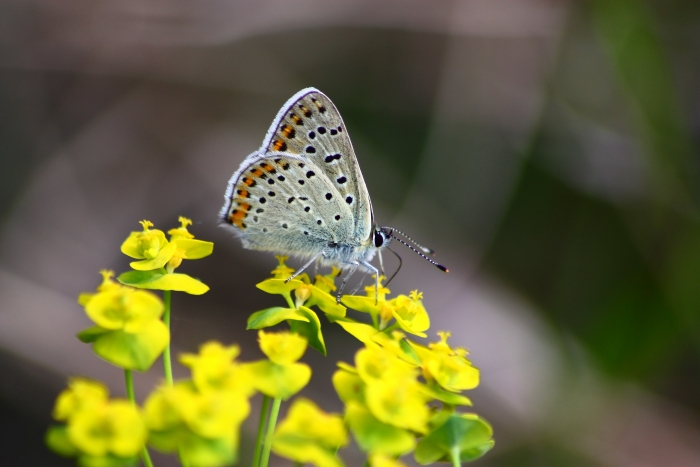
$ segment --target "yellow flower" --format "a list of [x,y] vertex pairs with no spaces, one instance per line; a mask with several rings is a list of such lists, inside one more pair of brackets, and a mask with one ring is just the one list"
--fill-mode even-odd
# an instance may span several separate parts
[[341,416],[323,412],[311,401],[302,398],[294,401],[289,410],[287,417],[277,428],[274,435],[272,449],[277,454],[300,463],[310,463],[320,467],[342,467],[342,463],[336,455],[336,451],[348,442],[346,430]]
[[69,379],[68,388],[61,392],[57,398],[53,413],[53,417],[57,420],[62,421],[69,419],[74,414],[83,410],[90,410],[107,402],[109,393],[107,388],[102,383],[85,378],[77,377]]
[[427,337],[423,331],[427,330],[430,326],[430,320],[427,312],[423,306],[422,301],[422,293],[415,290],[410,293],[409,297],[401,295],[392,300],[393,309],[392,313],[397,322],[402,329],[407,332],[422,337]]
[[212,341],[201,345],[199,354],[184,354],[180,356],[181,363],[191,369],[193,382],[199,391],[203,392],[215,390],[234,391],[239,391],[247,395],[252,395],[253,390],[246,372],[234,361],[241,351],[237,345],[226,347],[217,342]]
[[171,237],[171,239],[183,238],[188,239],[192,239],[196,237],[187,230],[187,226],[191,225],[193,224],[191,220],[182,216],[177,219],[181,223],[181,227],[171,229],[167,232]]
[[362,380],[368,383],[374,380],[382,380],[390,378],[405,378],[403,377],[415,378],[418,373],[417,369],[412,365],[400,359],[391,351],[370,343],[367,347],[362,349],[357,352],[355,359],[357,370]]
[[255,389],[268,396],[285,400],[298,392],[309,382],[311,375],[311,370],[308,365],[296,362],[303,354],[307,345],[307,340],[302,336],[288,332],[272,333],[265,333],[262,329],[259,333],[259,343],[262,351],[268,356],[269,360],[265,360],[243,364],[243,368],[246,370]]
[[91,298],[85,307],[86,314],[99,326],[105,329],[112,330],[121,329],[129,333],[136,333],[141,331],[154,321],[159,319],[164,310],[162,301],[155,295],[151,293],[126,287],[115,287],[96,294]]
[[121,457],[131,457],[137,455],[144,446],[147,436],[145,424],[139,411],[131,402],[124,400],[115,400],[106,404],[100,405],[87,410],[82,410],[70,418],[67,429],[69,440],[81,451],[90,456],[101,457],[111,454]]
[[411,430],[420,433],[426,433],[430,412],[427,406],[428,398],[417,381],[409,377],[396,377],[392,375],[383,379],[368,382],[365,391],[365,400],[370,411],[378,420],[394,426]]
[[387,301],[385,296],[391,293],[389,289],[380,283],[386,278],[380,275],[379,280],[379,288],[377,293],[375,293],[376,285],[365,287],[366,296],[346,295],[342,297],[341,302],[348,307],[361,312],[369,313],[372,317],[375,327],[381,330],[385,328],[388,322],[393,316],[395,306],[393,301]]
[[[118,283],[112,280],[112,277],[114,277],[114,271],[104,269],[99,271],[102,276],[102,282],[97,288],[97,292],[103,292],[112,289],[117,289],[122,286]],[[93,293],[84,292],[78,295],[78,303],[84,307],[95,294]]]
[[[163,385],[151,394],[144,404],[145,419],[150,430],[174,433],[179,428],[185,427],[200,436],[207,438],[229,437],[249,414],[250,406],[247,398],[236,391],[208,391],[204,393],[198,392],[194,386],[188,382],[182,382],[171,386]],[[171,447],[175,449],[175,439]]]
[[250,411],[250,406],[247,397],[233,391],[219,391],[213,392],[200,393],[183,400],[180,410],[187,425],[193,432],[205,438],[229,438],[233,437],[239,426],[248,415]]
[[[378,292],[375,293],[375,290],[378,290],[376,284],[371,286],[367,286],[364,288],[368,298],[375,298],[379,301],[386,301],[386,296],[391,292],[388,288],[382,285],[382,283],[386,278],[385,276],[381,275],[378,280],[379,284]],[[371,277],[376,278],[376,274]]]
[[453,349],[446,343],[451,333],[445,332],[438,332],[441,341],[429,344],[429,350],[415,345],[413,346],[418,352],[422,361],[422,369],[424,378],[429,382],[434,382],[444,389],[451,392],[458,392],[475,388],[479,383],[479,372],[466,357],[467,351],[461,348]]
[[131,267],[136,270],[145,271],[161,268],[169,261],[177,248],[175,244],[168,241],[162,231],[157,229],[150,229],[154,225],[149,221],[145,220],[140,222],[143,227],[143,231],[139,232],[132,232],[129,236],[123,243],[121,247],[121,251],[128,256],[140,260],[129,263]]
[[388,456],[384,454],[374,453],[369,456],[369,463],[371,467],[406,467],[406,464],[398,460]]
[[295,302],[297,308],[304,304],[311,296],[313,286],[306,284],[302,284],[294,290],[296,299]]
[[171,237],[170,242],[175,244],[176,248],[167,263],[166,270],[171,273],[181,265],[183,259],[193,260],[203,258],[210,255],[213,251],[213,243],[195,239],[193,235],[187,230],[187,226],[193,224],[190,219],[180,216],[179,220],[181,227],[169,230],[168,233]]
[[264,354],[273,362],[280,365],[294,363],[302,357],[307,347],[307,340],[299,335],[288,332],[270,333],[266,333],[260,329],[258,334],[260,347]]
[[279,279],[285,280],[289,278],[295,271],[291,268],[286,265],[285,261],[289,259],[289,257],[284,255],[275,255],[279,263],[277,267],[271,272],[274,278]]
[[331,273],[326,275],[316,275],[314,285],[321,290],[327,293],[333,292],[337,290],[334,280],[342,271],[336,267],[332,266]]

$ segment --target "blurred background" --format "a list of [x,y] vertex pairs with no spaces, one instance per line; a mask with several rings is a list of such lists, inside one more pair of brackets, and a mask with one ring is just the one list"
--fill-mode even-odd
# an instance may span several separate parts
[[[209,338],[243,345],[243,360],[259,359],[255,333],[243,331],[249,313],[278,303],[253,287],[277,264],[272,254],[248,251],[216,222],[227,180],[247,155],[258,148],[278,108],[301,87],[316,86],[336,102],[349,130],[380,223],[397,227],[438,251],[436,259],[451,269],[447,276],[397,244],[405,265],[390,287],[395,294],[421,288],[432,319],[431,341],[438,330],[452,330],[451,344],[467,347],[483,381],[472,394],[476,410],[495,426],[496,447],[475,466],[700,466],[700,86],[700,3],[692,0],[473,0],[469,1],[177,0],[6,0],[0,3],[0,451],[7,465],[73,466],[42,446],[53,402],[71,374],[106,380],[115,396],[124,395],[121,371],[100,360],[73,336],[91,324],[75,298],[99,284],[99,269],[128,270],[128,261],[118,247],[143,218],[164,230],[176,226],[178,214],[194,219],[193,234],[216,244],[213,256],[180,267],[212,287],[203,297],[174,296],[173,352],[192,351]],[[329,380],[338,360],[351,361],[359,343],[322,319],[330,355],[307,354],[315,372],[306,394],[327,410],[342,410]],[[161,379],[159,362],[149,374],[135,376],[140,399]],[[347,465],[361,465],[363,458],[349,450]],[[176,465],[172,457],[156,457],[157,466]],[[243,442],[253,436],[250,422]]]

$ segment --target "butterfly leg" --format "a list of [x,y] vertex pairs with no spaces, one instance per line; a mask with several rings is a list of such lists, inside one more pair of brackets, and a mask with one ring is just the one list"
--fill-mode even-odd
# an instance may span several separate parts
[[357,269],[359,267],[360,263],[356,261],[352,262],[346,263],[346,265],[350,266],[349,271],[338,289],[336,296],[336,301],[339,305],[342,293],[349,279]]
[[311,258],[310,260],[288,278],[284,282],[287,283],[296,277],[300,274],[305,270],[314,262],[320,257],[324,255],[325,251],[326,250],[322,250]]
[[374,273],[376,282],[375,287],[375,306],[378,302],[378,292],[380,284],[379,280],[380,276],[379,272],[374,266],[367,262],[364,261],[360,263],[361,265],[369,270]]
[[385,276],[385,272],[383,262],[382,254],[381,250],[378,250],[377,252],[381,275],[384,276]]

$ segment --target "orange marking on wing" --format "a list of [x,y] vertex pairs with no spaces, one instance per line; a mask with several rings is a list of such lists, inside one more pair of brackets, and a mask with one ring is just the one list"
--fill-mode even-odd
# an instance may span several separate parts
[[238,219],[242,219],[246,217],[247,215],[247,213],[245,211],[239,210],[238,209],[233,211],[230,217],[231,220],[234,221]]
[[290,117],[294,123],[294,124],[298,125],[302,125],[303,123],[303,119],[294,113],[290,114]]
[[257,167],[251,170],[251,174],[257,177],[260,177],[264,172],[258,168]]
[[281,140],[275,140],[273,144],[273,150],[278,151],[285,151],[287,148],[287,146],[285,142]]
[[256,183],[254,180],[246,177],[245,176],[242,180],[243,183],[249,187],[251,187],[255,185]]
[[290,139],[295,137],[296,132],[293,127],[289,126],[291,125],[284,124],[281,129],[281,131],[284,137]]
[[307,118],[312,116],[312,111],[303,105],[299,105],[299,107],[301,111]]
[[237,192],[238,196],[242,198],[247,198],[250,196],[248,191],[244,189],[238,189]]
[[265,171],[274,173],[275,171],[276,173],[275,167],[270,164],[264,162],[260,164],[262,165],[261,166]]
[[246,212],[250,209],[251,205],[247,203],[243,202],[238,202],[238,204],[239,208]]

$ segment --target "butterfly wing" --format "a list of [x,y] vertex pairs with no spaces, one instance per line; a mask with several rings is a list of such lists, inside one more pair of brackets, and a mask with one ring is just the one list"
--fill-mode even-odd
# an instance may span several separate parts
[[271,154],[252,153],[232,179],[225,208],[224,219],[241,237],[246,248],[302,256],[309,256],[319,252],[331,243],[347,244],[354,235],[353,213],[335,184],[323,175],[321,167],[306,158],[295,155],[276,152]]
[[260,149],[259,153],[283,152],[294,155],[298,155],[315,164],[334,186],[340,197],[348,206],[353,214],[354,225],[353,232],[356,243],[369,239],[373,222],[373,216],[370,198],[345,125],[337,109],[327,96],[313,88],[307,88],[294,95],[281,109],[272,124]]

